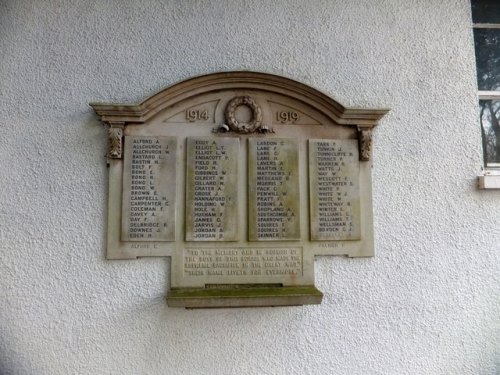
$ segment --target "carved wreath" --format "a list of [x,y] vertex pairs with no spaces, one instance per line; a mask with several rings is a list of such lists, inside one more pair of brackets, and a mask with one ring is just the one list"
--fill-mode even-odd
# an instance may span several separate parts
[[[226,107],[225,112],[225,116],[227,123],[232,130],[239,133],[244,133],[246,134],[254,132],[260,128],[262,124],[262,111],[260,107],[251,97],[247,96],[239,96],[241,97],[236,97],[230,101]],[[239,122],[235,117],[235,112],[237,107],[242,106],[240,105],[244,105],[250,108],[252,113],[252,117],[250,121],[246,123],[244,122]]]

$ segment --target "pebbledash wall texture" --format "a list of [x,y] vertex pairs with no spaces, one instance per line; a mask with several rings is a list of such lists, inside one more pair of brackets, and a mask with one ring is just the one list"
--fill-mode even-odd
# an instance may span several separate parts
[[[48,1],[0,0],[0,374],[493,374],[500,372],[500,191],[478,191],[475,178],[481,171],[481,144],[476,95],[475,66],[469,1],[465,0],[248,1]],[[106,130],[87,103],[92,102],[139,102],[167,86],[193,76],[229,70],[255,70],[289,77],[321,90],[347,106],[392,109],[374,131],[373,176],[376,256],[372,258],[317,257],[316,284],[326,295],[321,306],[202,310],[169,309],[164,301],[170,279],[168,258],[105,261],[107,182],[106,158]]]

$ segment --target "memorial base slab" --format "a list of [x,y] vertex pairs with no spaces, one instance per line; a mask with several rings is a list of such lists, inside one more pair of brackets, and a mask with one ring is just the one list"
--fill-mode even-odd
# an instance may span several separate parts
[[291,306],[315,304],[321,304],[323,293],[317,289],[314,285],[307,285],[305,286],[265,287],[251,287],[209,288],[185,288],[171,289],[167,297],[167,304],[171,307],[183,307],[192,309],[199,308],[249,307],[274,306]]

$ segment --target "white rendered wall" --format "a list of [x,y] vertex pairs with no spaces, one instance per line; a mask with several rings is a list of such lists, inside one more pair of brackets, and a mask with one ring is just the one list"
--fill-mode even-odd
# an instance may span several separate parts
[[[178,1],[48,1],[0,0],[0,374],[498,374],[500,370],[500,191],[477,191],[474,180],[481,167],[480,131],[477,119],[474,53],[468,0]],[[123,261],[105,261],[107,174],[105,162],[106,131],[86,103],[93,101],[138,102],[165,87],[189,77],[220,71],[247,69],[283,75],[318,88],[347,106],[386,107],[393,109],[374,132],[373,171],[376,258],[319,257],[316,262],[317,286],[326,294],[322,306],[187,311],[167,307],[164,298],[169,286],[169,260],[160,258]]]

